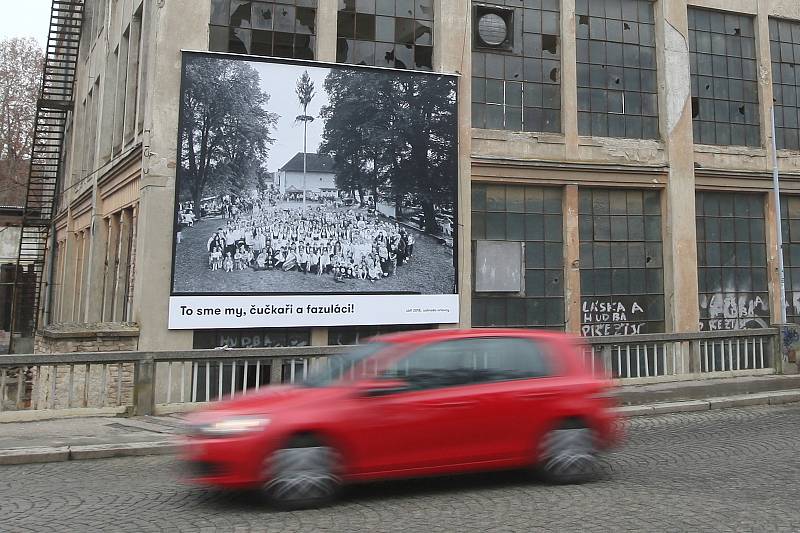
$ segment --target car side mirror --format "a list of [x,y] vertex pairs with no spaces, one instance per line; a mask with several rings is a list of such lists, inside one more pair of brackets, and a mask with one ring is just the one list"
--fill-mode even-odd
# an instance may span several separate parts
[[359,382],[356,387],[360,396],[367,397],[371,397],[384,396],[407,391],[411,388],[409,383],[405,381],[396,379],[372,380],[373,379]]

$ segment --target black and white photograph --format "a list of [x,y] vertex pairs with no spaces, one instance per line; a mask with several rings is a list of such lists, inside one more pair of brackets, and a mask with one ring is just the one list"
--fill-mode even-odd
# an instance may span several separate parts
[[184,60],[178,170],[176,189],[173,295],[300,294],[456,294],[457,158],[456,78],[448,75],[210,54],[186,53]]

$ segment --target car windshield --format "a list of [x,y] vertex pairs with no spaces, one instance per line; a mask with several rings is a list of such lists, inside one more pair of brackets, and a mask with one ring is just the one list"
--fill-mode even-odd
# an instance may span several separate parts
[[387,347],[387,343],[372,342],[356,347],[347,353],[328,356],[316,369],[314,369],[302,383],[303,386],[312,387],[324,387],[342,379],[352,379],[357,377],[356,372],[358,364],[374,356]]

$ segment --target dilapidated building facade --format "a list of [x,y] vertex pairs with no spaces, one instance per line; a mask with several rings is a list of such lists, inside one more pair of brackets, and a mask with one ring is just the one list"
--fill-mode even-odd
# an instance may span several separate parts
[[[172,331],[166,328],[172,253],[181,50],[214,51],[442,72],[459,74],[459,285],[461,326],[547,327],[594,336],[762,327],[779,321],[776,204],[772,195],[772,108],[782,191],[780,202],[786,266],[786,298],[789,321],[800,318],[800,5],[794,0],[508,0],[471,2],[463,0],[166,0],[86,0],[73,110],[70,114],[50,259],[53,273],[44,281],[40,324],[136,322],[139,350],[207,348],[226,345],[346,344],[387,329],[361,326],[280,330]],[[483,252],[500,248],[519,260],[516,286],[499,286],[482,279]]]

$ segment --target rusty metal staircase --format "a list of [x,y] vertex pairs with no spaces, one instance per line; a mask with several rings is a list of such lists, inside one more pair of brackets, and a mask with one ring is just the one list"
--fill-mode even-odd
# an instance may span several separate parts
[[53,0],[40,97],[37,104],[29,178],[23,216],[14,289],[12,313],[12,344],[15,337],[32,337],[37,326],[49,234],[54,213],[63,157],[65,130],[69,113],[72,109],[74,83],[78,59],[84,12],[84,0]]

